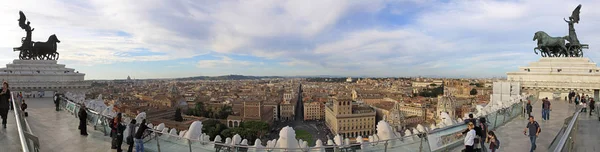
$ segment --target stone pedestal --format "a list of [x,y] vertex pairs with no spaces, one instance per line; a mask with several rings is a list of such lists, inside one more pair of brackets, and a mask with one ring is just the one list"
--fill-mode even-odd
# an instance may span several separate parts
[[[85,74],[78,72],[71,68],[66,68],[65,64],[57,64],[57,61],[53,60],[13,60],[13,63],[7,64],[5,68],[0,68],[0,79],[7,81],[10,85],[10,89],[14,91],[50,91],[48,93],[53,91],[70,90],[85,90],[91,86],[91,82],[84,81]],[[48,95],[52,97],[52,94]]]
[[563,98],[568,94],[565,93],[573,90],[579,93],[584,93],[588,94],[593,93],[593,90],[600,89],[600,68],[588,58],[573,57],[567,58],[558,58],[542,57],[539,61],[531,62],[528,66],[520,67],[518,71],[507,73],[507,81],[520,82],[522,90],[534,90],[539,91],[541,99],[543,95],[549,98]]

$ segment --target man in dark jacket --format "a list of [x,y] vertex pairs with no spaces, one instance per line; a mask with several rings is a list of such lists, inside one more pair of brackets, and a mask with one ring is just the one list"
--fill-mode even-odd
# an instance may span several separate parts
[[143,119],[138,129],[135,134],[134,139],[136,152],[144,152],[143,140],[143,136],[144,132],[148,129],[148,127],[146,123],[146,119]]
[[79,110],[79,119],[80,121],[79,126],[80,134],[84,136],[88,136],[86,123],[87,119],[87,114],[86,110],[85,105],[82,105]]
[[526,111],[529,117],[530,115],[531,117],[532,108],[533,108],[531,104],[531,100],[530,102],[529,100],[526,106]]
[[9,86],[7,82],[3,82],[2,91],[1,89],[0,96],[0,115],[2,119],[2,124],[3,128],[6,128],[7,118],[8,112],[10,108],[9,105],[9,103],[11,99],[11,93],[9,89],[8,88]]

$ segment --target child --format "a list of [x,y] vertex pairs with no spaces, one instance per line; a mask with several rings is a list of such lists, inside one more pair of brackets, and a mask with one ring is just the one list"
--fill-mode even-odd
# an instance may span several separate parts
[[587,102],[584,100],[582,100],[581,104],[582,106],[582,110],[580,111],[586,113],[587,111]]
[[28,117],[28,113],[25,111],[27,108],[27,103],[26,105],[25,100],[22,100],[21,109],[24,113],[25,117]]

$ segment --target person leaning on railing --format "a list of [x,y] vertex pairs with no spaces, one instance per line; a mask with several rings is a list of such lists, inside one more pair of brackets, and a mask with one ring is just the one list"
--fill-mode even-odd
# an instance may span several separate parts
[[143,140],[143,136],[145,132],[148,128],[147,124],[146,123],[146,119],[143,119],[137,131],[136,132],[134,137],[135,147],[136,152],[142,152],[144,151]]
[[[468,122],[467,126],[467,130],[468,130],[464,139],[465,151],[466,152],[473,152],[474,150],[475,140],[476,134],[475,127],[474,123],[470,122]],[[458,133],[457,135],[458,137],[462,136],[462,133]]]

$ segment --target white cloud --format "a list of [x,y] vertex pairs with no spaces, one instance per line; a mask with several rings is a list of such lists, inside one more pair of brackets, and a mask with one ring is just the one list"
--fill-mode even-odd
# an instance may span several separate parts
[[201,60],[197,62],[196,67],[201,68],[225,68],[223,67],[230,68],[236,68],[245,67],[253,65],[261,65],[265,63],[258,63],[246,61],[243,61],[235,60],[229,57],[225,56],[220,56],[221,59],[209,60]]
[[[45,41],[49,35],[55,33],[62,42],[58,45],[62,62],[85,65],[107,64],[111,63],[181,59],[212,52],[228,55],[232,54],[253,56],[279,61],[283,65],[295,67],[312,67],[321,71],[333,71],[341,74],[408,75],[419,73],[447,75],[456,74],[440,69],[453,68],[457,71],[468,72],[474,68],[496,69],[480,74],[485,75],[503,75],[507,67],[516,68],[520,62],[537,60],[537,56],[531,52],[535,44],[531,39],[534,32],[540,30],[546,31],[553,36],[563,36],[567,34],[567,25],[561,19],[568,16],[577,4],[582,3],[581,21],[576,27],[581,42],[590,44],[593,48],[600,39],[600,33],[595,26],[600,24],[600,1],[585,0],[579,1],[548,0],[510,1],[480,0],[476,1],[453,0],[448,2],[432,0],[413,0],[377,1],[369,0],[295,1],[263,0],[232,1],[150,0],[145,2],[114,0],[95,0],[78,2],[49,1],[15,1],[5,2],[0,10],[0,29],[6,29],[0,37],[0,48],[11,48],[20,45],[20,39],[25,33],[17,26],[18,10],[22,9],[33,24],[35,41]],[[197,67],[206,68],[218,66],[273,66],[257,62],[237,61],[225,56],[220,59],[198,61]],[[150,54],[132,57],[122,55],[135,52],[144,47]],[[586,55],[592,58],[600,57],[600,53],[586,50]],[[14,57],[0,56],[0,61],[9,60]],[[129,36],[118,35],[125,31]]]

